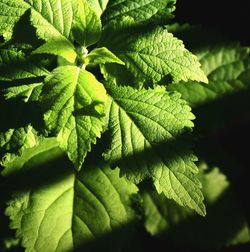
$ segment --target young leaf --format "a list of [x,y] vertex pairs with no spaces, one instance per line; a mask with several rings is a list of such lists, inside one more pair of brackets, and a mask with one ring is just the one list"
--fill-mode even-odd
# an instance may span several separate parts
[[126,174],[128,178],[137,183],[148,177],[152,178],[154,184],[159,194],[163,192],[167,198],[171,198],[181,205],[188,206],[196,211],[201,215],[205,215],[205,208],[202,202],[203,197],[200,189],[201,185],[195,174],[198,170],[194,163],[196,159],[185,146],[185,142],[181,139],[187,128],[191,128],[193,124],[191,120],[195,118],[184,100],[181,101],[179,93],[168,93],[163,90],[145,90],[137,91],[131,88],[125,87],[116,87],[112,85],[107,85],[107,89],[110,96],[109,123],[109,127],[112,141],[110,145],[110,149],[105,153],[105,159],[112,163],[118,164],[121,168],[122,173]]
[[[9,202],[6,211],[11,220],[11,227],[17,230],[17,236],[21,238],[21,242],[27,251],[75,251],[94,239],[110,233],[114,230],[131,221],[135,218],[130,205],[130,197],[138,191],[135,185],[123,178],[119,178],[119,169],[112,170],[104,163],[100,164],[92,161],[86,163],[83,172],[75,173],[70,164],[65,158],[58,160],[60,151],[57,147],[57,143],[51,144],[51,140],[45,140],[42,147],[38,146],[32,150],[28,150],[25,157],[20,157],[21,163],[17,160],[12,166],[12,170],[28,169],[34,173],[35,168],[40,166],[40,176],[37,178],[32,177],[33,181],[30,181],[26,178],[28,185],[25,190],[17,192]],[[45,174],[44,169],[46,172],[50,171],[49,180],[41,181]],[[56,168],[48,161],[56,159]]]
[[[148,192],[144,193],[143,197],[144,201],[145,217],[145,226],[149,233],[153,235],[162,237],[166,236],[179,247],[189,247],[216,248],[227,245],[233,245],[241,243],[245,243],[250,241],[250,236],[248,226],[243,212],[225,176],[217,168],[213,168],[208,172],[202,171],[200,176],[203,186],[203,191],[208,211],[206,218],[202,219],[196,216],[188,209],[181,208],[174,202],[154,193]],[[225,230],[225,224],[227,228]]]
[[[137,32],[126,29],[122,32],[116,33],[111,32],[107,33],[104,33],[101,45],[105,46],[121,59],[125,63],[126,67],[123,69],[128,69],[133,75],[137,81],[144,82],[151,84],[166,84],[170,81],[166,78],[172,77],[173,82],[193,80],[201,81],[207,83],[207,78],[200,68],[200,64],[195,56],[184,48],[184,44],[165,29],[160,27],[144,31],[137,30]],[[119,76],[113,76],[115,66],[109,67],[104,66],[104,68],[111,77],[119,78]],[[128,84],[123,82],[117,84]]]
[[174,90],[180,92],[185,100],[186,100],[194,107],[207,103],[225,96],[231,94],[239,92],[239,91],[248,89],[250,84],[249,80],[250,66],[250,49],[236,45],[223,46],[225,47],[217,46],[204,50],[200,51],[197,55],[202,63],[202,67],[204,71],[207,75],[209,80],[209,85],[205,85],[201,83],[191,82],[187,84],[185,83],[181,83],[177,85],[172,84],[168,88],[168,90]]
[[111,21],[118,21],[123,17],[127,16],[133,19],[133,23],[137,23],[145,21],[150,19],[165,10],[163,20],[173,16],[171,14],[175,8],[174,6],[177,0],[143,0],[139,1],[133,0],[110,0],[106,9],[102,16],[102,20],[104,25],[109,23]]
[[75,66],[63,66],[55,69],[50,76],[47,77],[42,94],[41,103],[45,113],[44,118],[47,129],[54,135],[58,136],[58,141],[60,142],[60,146],[66,151],[70,159],[74,164],[77,169],[80,169],[86,155],[90,148],[91,143],[95,143],[97,137],[100,137],[105,119],[103,118],[106,99],[106,91],[102,84],[98,82],[92,74]]
[[84,63],[87,64],[97,64],[114,63],[124,65],[124,62],[123,62],[110,51],[107,48],[103,47],[101,48],[97,48],[91,51],[84,59]]
[[90,45],[94,44],[99,40],[101,33],[101,21],[94,10],[88,3],[86,0],[77,0],[78,4],[76,12],[74,15],[74,19],[72,31],[74,37],[78,43],[86,47]]

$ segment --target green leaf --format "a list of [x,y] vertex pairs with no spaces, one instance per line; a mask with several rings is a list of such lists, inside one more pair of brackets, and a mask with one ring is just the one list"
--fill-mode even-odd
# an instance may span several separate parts
[[33,84],[23,85],[19,86],[15,86],[4,88],[2,91],[3,95],[6,100],[18,98],[21,98],[23,101],[28,102],[30,99],[30,101],[34,101],[38,100],[39,97],[42,89],[42,83],[35,83]]
[[77,0],[78,4],[77,11],[74,16],[74,20],[72,32],[75,39],[76,39],[78,43],[86,47],[90,45],[95,44],[99,39],[101,35],[101,31],[102,27],[100,18],[98,16],[94,10],[88,3],[86,0]]
[[80,169],[86,155],[90,148],[91,143],[95,143],[98,136],[99,138],[105,121],[103,117],[106,99],[106,91],[102,84],[98,82],[92,74],[75,66],[63,66],[55,69],[50,76],[46,79],[42,95],[41,101],[44,113],[45,113],[44,118],[47,129],[54,135],[57,136],[61,146],[67,153],[70,159],[74,164],[77,169]]
[[92,7],[96,12],[99,15],[97,16],[101,16],[105,9],[109,1],[110,0],[87,0],[87,1]]
[[241,243],[245,243],[250,241],[250,236],[247,221],[241,208],[240,205],[230,187],[230,185],[225,176],[216,168],[214,168],[209,171],[203,171],[199,174],[203,185],[203,192],[207,208],[207,217],[202,219],[196,216],[188,209],[181,208],[174,202],[154,193],[147,192],[143,195],[145,214],[145,228],[153,235],[161,236],[162,238],[167,237],[179,247],[188,247],[193,246],[201,248],[216,248],[227,245],[235,245]]
[[27,56],[21,51],[19,51],[15,49],[0,49],[0,80],[5,81],[12,81],[22,79],[34,78],[41,77],[48,75],[48,71],[42,67],[36,64]]
[[152,19],[158,15],[164,13],[161,17],[165,19],[172,17],[172,13],[175,8],[174,6],[176,2],[175,0],[143,0],[139,1],[123,0],[109,0],[108,6],[102,16],[102,20],[104,25],[109,23],[115,20],[119,21],[122,17],[123,18],[127,16],[133,20],[132,24],[133,23],[137,23]]
[[37,36],[45,41],[50,43],[50,45],[43,46],[42,52],[47,53],[58,54],[59,52],[55,45],[51,46],[51,42],[59,41],[60,47],[65,46],[64,49],[72,52],[71,53],[76,55],[72,42],[69,39],[70,33],[72,28],[74,12],[74,1],[68,0],[59,0],[55,1],[49,0],[45,2],[40,0],[0,0],[0,23],[5,22],[6,24],[1,26],[1,33],[6,37],[10,37],[13,29],[15,25],[20,18],[26,11],[30,10],[30,18],[32,25],[36,28]]
[[248,89],[250,84],[250,49],[236,45],[229,45],[224,47],[220,46],[215,46],[215,47],[200,51],[197,55],[199,58],[202,65],[203,71],[207,74],[209,81],[209,85],[205,85],[201,83],[192,82],[188,83],[181,83],[177,85],[172,84],[168,88],[168,90],[180,92],[185,100],[186,100],[194,107],[219,99],[227,95],[239,92],[239,91]]
[[104,47],[100,48],[96,48],[89,53],[84,59],[84,63],[87,64],[97,64],[114,63],[124,65],[124,62],[123,62],[111,52],[106,48]]
[[[120,178],[118,169],[112,170],[104,163],[100,164],[92,161],[85,163],[84,171],[76,174],[68,161],[63,158],[61,160],[57,159],[60,152],[55,141],[52,146],[51,140],[45,140],[42,148],[39,146],[32,150],[29,150],[19,163],[16,161],[12,169],[20,170],[20,168],[28,170],[33,173],[40,166],[39,178],[32,176],[32,180],[25,183],[28,184],[25,190],[17,192],[9,202],[6,211],[11,220],[11,228],[17,229],[17,236],[21,238],[21,242],[27,251],[75,251],[93,240],[110,233],[135,218],[130,205],[130,199],[133,194],[137,192],[136,186],[124,178]],[[44,170],[50,174],[45,183],[41,180],[45,174]],[[53,156],[56,163],[51,163]],[[33,186],[29,184],[33,181]]]
[[73,63],[76,61],[77,54],[74,49],[73,45],[69,45],[68,41],[64,40],[57,40],[49,42],[48,42],[39,47],[31,53],[34,54],[50,54],[62,57],[68,61],[68,62]]
[[10,39],[12,35],[12,33],[14,26],[18,21],[23,14],[27,11],[29,7],[28,4],[23,1],[17,0],[18,1],[12,0],[0,0],[0,35],[3,35],[5,39]]
[[196,211],[201,215],[205,215],[205,208],[202,202],[203,197],[200,189],[201,185],[195,174],[199,171],[194,163],[196,159],[185,145],[185,143],[182,139],[182,135],[193,126],[192,120],[194,117],[185,101],[180,99],[180,95],[176,93],[169,93],[161,89],[137,91],[131,88],[125,87],[117,87],[110,85],[107,88],[110,97],[109,120],[109,127],[112,139],[109,150],[105,154],[105,159],[111,163],[118,164],[122,172],[131,180],[138,183],[147,177],[151,178],[159,194],[163,192],[167,198],[171,198],[181,205],[188,206]]
[[[195,80],[207,83],[207,78],[200,68],[200,64],[195,56],[184,48],[184,44],[165,29],[159,27],[145,31],[137,30],[132,31],[128,29],[122,32],[116,33],[110,32],[106,32],[103,36],[101,44],[105,46],[110,50],[124,62],[126,66],[123,68],[129,70],[136,80],[150,85],[159,83],[162,84],[168,84],[168,83],[172,77],[172,82]],[[113,68],[114,66],[107,68],[104,65],[104,68],[110,76],[118,80],[120,76],[113,76],[113,72],[117,72]],[[129,83],[117,83],[124,85]]]

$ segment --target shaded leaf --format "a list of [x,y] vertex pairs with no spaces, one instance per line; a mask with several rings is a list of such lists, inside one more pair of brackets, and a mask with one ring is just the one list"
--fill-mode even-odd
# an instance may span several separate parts
[[[131,195],[137,192],[137,187],[123,178],[119,178],[119,169],[111,170],[105,163],[91,162],[85,163],[84,171],[79,173],[75,173],[69,162],[64,160],[64,166],[60,167],[60,178],[52,177],[45,182],[35,182],[36,186],[30,187],[14,194],[12,200],[9,201],[6,213],[11,218],[11,227],[17,230],[17,235],[21,240],[22,245],[29,251],[35,250],[40,251],[56,251],[73,250],[79,248],[85,244],[105,234],[110,233],[133,219],[134,215],[130,205],[130,199]],[[61,151],[57,148],[58,144],[51,139],[47,139],[33,150],[27,150],[24,156],[15,161],[11,165],[13,170],[27,169],[31,171],[37,166],[41,166],[39,171],[46,170],[46,166],[50,164],[47,160],[53,160]],[[59,172],[55,167],[48,167],[53,175]]]
[[205,208],[202,202],[203,197],[200,189],[201,185],[195,174],[199,171],[194,163],[196,157],[185,147],[185,142],[180,139],[181,135],[193,126],[192,120],[194,117],[184,100],[181,100],[179,94],[175,93],[170,94],[163,90],[143,90],[137,91],[131,88],[119,87],[111,85],[107,87],[110,97],[109,122],[109,127],[111,135],[111,141],[110,148],[105,154],[106,160],[112,163],[117,164],[121,167],[121,171],[131,180],[137,183],[150,176],[159,194],[163,192],[167,198],[172,198],[181,205],[188,206],[197,211],[200,215],[205,215]]

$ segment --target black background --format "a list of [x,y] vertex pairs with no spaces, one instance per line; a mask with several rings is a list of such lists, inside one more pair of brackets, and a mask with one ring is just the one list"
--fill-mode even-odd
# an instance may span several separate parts
[[234,40],[239,40],[245,45],[250,45],[250,1],[248,0],[207,0],[177,0],[176,13],[176,21],[181,22],[188,22],[194,24],[203,24],[211,28],[215,29],[224,33],[229,37]]

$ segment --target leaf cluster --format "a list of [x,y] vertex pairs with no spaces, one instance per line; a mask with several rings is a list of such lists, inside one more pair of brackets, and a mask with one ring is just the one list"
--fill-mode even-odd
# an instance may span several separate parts
[[[189,35],[193,33],[194,26],[172,24],[175,0],[144,0],[140,1],[124,0],[46,0],[0,0],[0,35],[3,39],[0,48],[0,85],[1,99],[0,154],[2,170],[1,186],[6,193],[2,200],[7,202],[5,213],[9,218],[11,228],[16,230],[16,239],[9,236],[2,240],[2,247],[6,250],[19,244],[29,251],[75,251],[83,249],[94,251],[105,244],[109,251],[124,249],[136,249],[127,240],[135,239],[142,222],[146,232],[159,237],[166,233],[173,241],[182,234],[177,230],[170,235],[178,225],[191,219],[203,228],[215,221],[211,213],[204,222],[193,211],[202,216],[206,215],[204,200],[209,209],[226,192],[231,193],[230,183],[220,169],[198,162],[193,152],[193,144],[207,129],[202,125],[193,133],[194,108],[199,123],[205,115],[197,109],[223,97],[249,89],[250,72],[250,49],[222,41],[196,46],[190,52],[179,38],[189,41]],[[245,218],[236,200],[229,197],[225,199],[225,206],[237,206],[233,214],[237,220],[232,226],[233,231],[217,240],[209,239],[199,244],[213,247],[248,242],[250,238]],[[219,208],[216,214],[227,220]],[[191,239],[183,239],[183,243],[195,241]],[[197,39],[200,33],[196,30]]]

